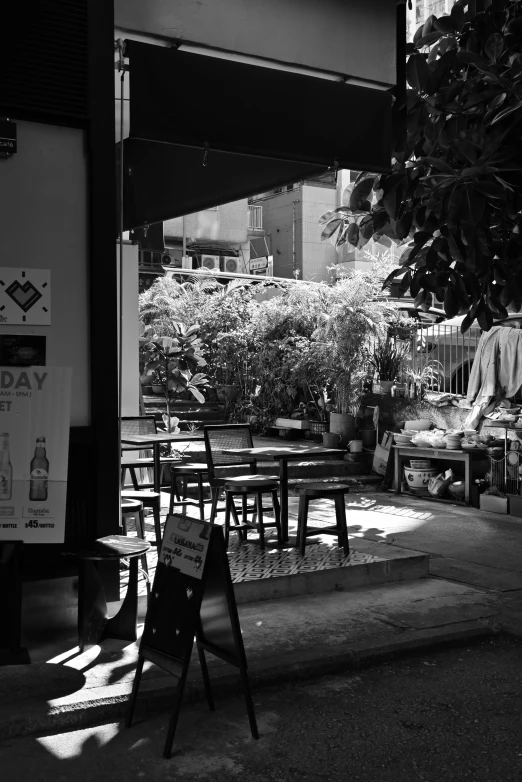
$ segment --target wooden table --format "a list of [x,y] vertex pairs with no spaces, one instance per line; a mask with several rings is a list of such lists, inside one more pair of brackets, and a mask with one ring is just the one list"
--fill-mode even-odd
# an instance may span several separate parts
[[172,434],[165,432],[159,432],[155,434],[122,434],[121,439],[121,444],[134,445],[142,449],[153,448],[154,484],[154,491],[160,492],[160,476],[161,465],[160,458],[160,445],[164,443],[175,443],[203,441],[204,437],[202,433],[195,434],[187,433]]
[[464,463],[465,473],[464,484],[465,482],[465,500],[466,504],[470,505],[471,481],[471,461],[475,455],[481,455],[485,452],[481,449],[461,450],[436,449],[434,448],[422,448],[411,446],[394,445],[395,459],[395,494],[401,494],[402,468],[405,461],[411,459],[437,459],[447,461],[459,461]]
[[305,446],[295,445],[280,447],[263,447],[228,449],[221,451],[225,454],[249,457],[253,457],[259,460],[268,460],[279,461],[280,498],[281,506],[281,522],[282,538],[284,542],[288,541],[288,461],[308,461],[326,458],[338,458],[346,453],[344,450],[327,448],[323,446]]

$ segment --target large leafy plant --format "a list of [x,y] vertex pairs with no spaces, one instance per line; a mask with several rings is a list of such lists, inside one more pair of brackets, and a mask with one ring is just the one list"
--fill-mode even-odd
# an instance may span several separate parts
[[185,392],[190,392],[195,399],[201,403],[206,400],[200,389],[208,384],[208,379],[205,374],[198,371],[199,367],[206,366],[206,361],[202,353],[202,344],[198,334],[200,328],[199,323],[188,327],[181,323],[171,322],[169,327],[175,336],[164,336],[158,337],[157,335],[144,346],[145,365],[145,373],[155,377],[156,381],[162,385],[167,407],[167,415],[165,419],[167,430],[171,432],[171,403]]
[[457,0],[449,16],[431,16],[418,30],[408,48],[406,106],[407,130],[394,152],[391,174],[378,175],[364,172],[344,194],[343,206],[322,216],[323,238],[330,238],[339,247],[345,242],[361,249],[369,240],[406,245],[400,259],[400,266],[390,274],[385,284],[402,275],[401,292],[409,290],[419,308],[428,310],[435,296],[443,300],[447,317],[467,312],[461,328],[466,331],[476,317],[482,329],[489,330],[494,318],[506,317],[508,305],[518,312],[522,304],[522,177],[522,0]]

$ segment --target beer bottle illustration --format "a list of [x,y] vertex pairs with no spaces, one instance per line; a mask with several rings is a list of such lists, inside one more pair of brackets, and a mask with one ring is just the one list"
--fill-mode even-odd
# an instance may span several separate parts
[[32,501],[46,501],[48,494],[48,484],[49,462],[46,456],[45,441],[45,437],[38,437],[36,441],[35,453],[30,465],[30,486],[29,499]]
[[0,501],[5,500],[10,500],[12,495],[12,466],[10,461],[9,444],[9,433],[0,433]]

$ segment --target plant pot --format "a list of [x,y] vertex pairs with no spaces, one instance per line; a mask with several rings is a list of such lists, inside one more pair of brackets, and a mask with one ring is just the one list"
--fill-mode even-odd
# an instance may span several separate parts
[[364,448],[374,448],[376,444],[376,432],[375,427],[371,429],[361,429],[360,434]]
[[391,394],[391,389],[394,384],[394,381],[382,380],[380,380],[381,393],[386,395],[387,394]]
[[232,403],[237,400],[240,394],[241,390],[239,387],[231,385],[223,385],[216,388],[217,397],[220,402],[228,402]]
[[164,390],[162,385],[158,384],[152,384],[151,389],[152,387],[152,393],[158,395],[162,395],[164,394]]
[[344,414],[331,412],[330,415],[330,421],[329,432],[341,435],[341,439],[337,447],[342,448],[346,448],[349,441],[354,439],[356,430],[355,425],[355,417],[350,414]]

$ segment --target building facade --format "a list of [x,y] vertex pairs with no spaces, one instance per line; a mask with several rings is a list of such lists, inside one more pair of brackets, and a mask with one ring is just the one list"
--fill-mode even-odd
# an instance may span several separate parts
[[424,23],[431,14],[439,17],[450,13],[451,9],[454,4],[455,0],[412,0],[412,9],[407,8],[406,14],[407,26],[407,41],[412,41],[414,35],[419,26]]

